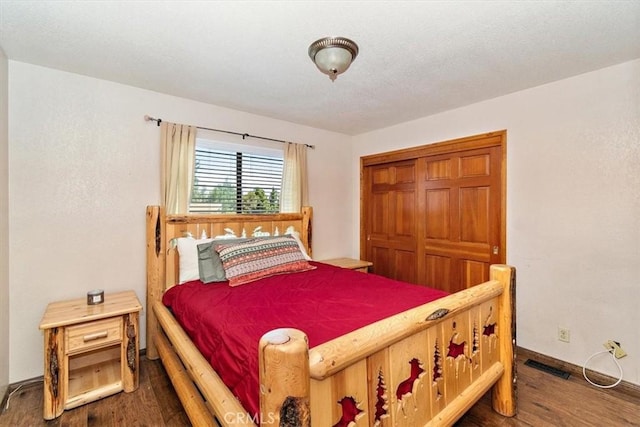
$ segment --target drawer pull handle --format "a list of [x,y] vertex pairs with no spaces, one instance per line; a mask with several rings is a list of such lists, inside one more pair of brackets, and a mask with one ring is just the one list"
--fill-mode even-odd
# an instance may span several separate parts
[[102,338],[106,338],[108,335],[108,331],[101,331],[103,332],[99,332],[91,334],[86,335],[83,337],[83,341],[86,342],[96,340]]

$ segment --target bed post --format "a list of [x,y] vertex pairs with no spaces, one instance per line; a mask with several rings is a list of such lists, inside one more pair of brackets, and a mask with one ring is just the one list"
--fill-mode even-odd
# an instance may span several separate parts
[[151,360],[155,360],[159,357],[153,337],[158,331],[158,323],[153,308],[154,302],[162,298],[165,282],[165,261],[166,251],[164,247],[165,243],[163,237],[165,233],[164,210],[161,206],[147,206],[146,213],[146,232],[147,272],[146,317],[146,357]]
[[300,232],[300,238],[303,244],[307,250],[307,254],[312,258],[312,224],[313,208],[309,206],[303,206],[301,210],[302,216],[302,224]]
[[276,329],[265,334],[261,339],[259,345],[260,415],[260,425],[269,425],[311,427],[310,408],[310,381],[308,343],[307,336],[301,331],[294,329]]
[[492,389],[492,407],[499,414],[510,417],[515,415],[517,411],[516,380],[516,349],[515,283],[516,272],[514,267],[503,265],[492,265],[490,272],[491,280],[498,280],[503,286],[503,292],[499,298],[499,317],[497,321],[499,334],[503,334],[504,338],[499,340],[501,361],[504,367],[504,373]]

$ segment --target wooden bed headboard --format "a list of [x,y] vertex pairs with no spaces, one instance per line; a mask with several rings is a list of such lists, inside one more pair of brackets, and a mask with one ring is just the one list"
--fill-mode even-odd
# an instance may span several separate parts
[[[309,256],[312,256],[312,207],[303,207],[300,213],[253,214],[237,214],[190,214],[166,215],[162,206],[147,206],[146,212],[147,260],[147,332],[152,328],[157,328],[155,316],[151,308],[154,301],[160,300],[165,290],[178,283],[178,254],[176,249],[171,247],[170,243],[172,239],[185,236],[188,232],[195,238],[199,238],[203,231],[210,237],[225,235],[225,228],[233,230],[236,236],[240,237],[244,230],[249,237],[258,226],[262,232],[267,232],[274,236],[277,230],[280,234],[284,234],[288,227],[292,226],[299,234],[300,239],[305,247]],[[147,353],[154,344],[147,342]],[[156,350],[151,348],[152,354]]]

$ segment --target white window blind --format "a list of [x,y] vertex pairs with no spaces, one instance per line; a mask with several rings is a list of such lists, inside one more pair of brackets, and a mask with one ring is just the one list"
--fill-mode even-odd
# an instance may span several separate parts
[[197,141],[195,153],[194,183],[189,211],[192,213],[251,214],[272,213],[279,212],[283,163],[282,152],[249,147],[236,147],[231,144],[215,144]]

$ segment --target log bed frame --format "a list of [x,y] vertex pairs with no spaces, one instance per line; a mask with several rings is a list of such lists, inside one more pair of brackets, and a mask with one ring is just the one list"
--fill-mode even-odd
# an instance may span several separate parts
[[160,357],[189,418],[194,426],[220,425],[341,426],[360,426],[451,425],[492,387],[493,410],[507,417],[516,414],[515,333],[515,268],[504,265],[491,266],[490,280],[484,283],[382,320],[310,349],[304,332],[293,329],[281,329],[267,333],[260,341],[260,421],[248,414],[193,344],[161,301],[163,292],[177,282],[178,251],[170,248],[170,241],[188,231],[198,237],[204,229],[209,237],[224,234],[224,228],[232,228],[239,236],[243,229],[249,232],[259,226],[271,233],[294,225],[311,256],[311,208],[305,207],[300,214],[248,215],[165,215],[162,207],[149,205],[147,212],[147,356],[151,360]]

